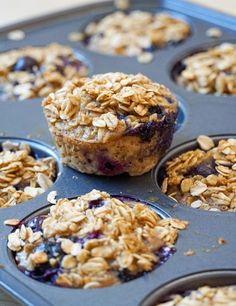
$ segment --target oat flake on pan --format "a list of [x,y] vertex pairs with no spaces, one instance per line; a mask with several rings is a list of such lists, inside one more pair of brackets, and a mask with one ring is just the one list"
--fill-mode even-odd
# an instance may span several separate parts
[[56,175],[56,167],[55,160],[50,157],[35,159],[31,154],[31,149],[27,143],[15,143],[7,141],[2,143],[2,151],[0,151],[0,208],[13,206],[28,200],[42,193],[51,186]]
[[184,67],[179,76],[177,76],[177,83],[185,87],[189,90],[204,94],[212,94],[221,95],[225,94],[232,95],[236,95],[236,44],[228,43],[223,43],[215,47],[195,54],[185,58],[182,62],[183,67]]
[[[41,215],[24,223],[8,236],[8,247],[15,252],[16,261],[20,269],[27,275],[40,281],[59,286],[81,288],[87,289],[111,286],[137,278],[145,272],[150,272],[161,263],[160,258],[164,256],[165,260],[174,252],[173,246],[177,238],[179,230],[186,229],[188,222],[175,219],[162,219],[152,210],[146,204],[124,197],[120,199],[112,196],[105,192],[94,190],[73,200],[65,199],[59,199],[55,205],[51,206],[50,211],[47,215]],[[33,231],[29,226],[33,226]]]
[[44,99],[43,104],[44,112],[48,121],[50,130],[61,154],[63,162],[78,171],[93,174],[112,176],[124,173],[132,175],[140,175],[152,169],[160,158],[170,146],[175,128],[178,105],[176,97],[163,85],[153,82],[142,74],[132,75],[117,72],[95,75],[91,78],[84,78],[72,83],[68,83],[65,87]]
[[162,191],[179,202],[196,209],[202,209],[212,211],[236,211],[236,193],[235,189],[236,175],[236,139],[221,139],[216,146],[212,147],[212,143],[207,136],[202,136],[199,144],[203,145],[202,139],[207,141],[204,145],[204,151],[198,148],[194,150],[190,150],[183,153],[171,160],[167,161],[165,168],[166,170],[166,176],[162,184]]
[[129,13],[118,11],[103,18],[99,21],[88,24],[84,31],[85,37],[85,41],[89,49],[101,53],[113,55],[136,56],[141,56],[142,53],[151,52],[155,49],[163,48],[168,44],[174,44],[186,39],[190,32],[190,28],[187,23],[182,20],[173,17],[167,13],[152,14],[148,12],[140,11],[133,11]]

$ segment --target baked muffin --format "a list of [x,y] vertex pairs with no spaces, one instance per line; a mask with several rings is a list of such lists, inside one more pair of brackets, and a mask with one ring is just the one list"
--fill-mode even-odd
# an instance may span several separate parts
[[184,59],[181,63],[181,71],[177,78],[177,83],[185,87],[189,90],[204,94],[212,94],[221,95],[225,94],[232,95],[236,95],[236,44],[228,43],[223,43],[215,47],[192,55]]
[[50,284],[64,287],[87,288],[107,287],[134,279],[152,270],[167,260],[175,250],[173,246],[178,236],[178,229],[185,229],[188,222],[175,219],[162,219],[144,203],[125,197],[120,198],[112,197],[108,193],[95,190],[73,200],[61,199],[50,208],[49,214],[40,215],[21,223],[8,237],[8,247],[13,251],[18,267],[27,275],[37,280]]
[[88,69],[87,65],[77,58],[73,50],[69,47],[57,44],[51,44],[44,47],[26,47],[22,49],[11,50],[0,54],[0,100],[13,99],[17,99],[21,100],[30,98],[46,96],[50,93],[62,87],[66,80],[70,80],[74,77],[82,77],[88,75]]
[[187,38],[191,31],[189,26],[185,21],[175,18],[167,13],[163,13],[153,14],[149,12],[136,10],[126,13],[121,11],[115,12],[106,16],[97,22],[93,22],[88,24],[84,31],[84,37],[81,35],[89,49],[104,54],[130,56],[139,56],[143,53],[150,53],[157,49],[159,49],[171,44],[176,44]]
[[193,208],[198,208],[213,211],[236,211],[236,193],[235,189],[236,171],[236,139],[222,139],[216,144],[214,144],[213,140],[207,136],[202,135],[197,138],[199,147],[193,150],[186,151],[173,159],[167,162],[165,166],[165,177],[162,183],[162,191],[177,201]]
[[56,177],[56,162],[52,157],[38,158],[33,156],[30,146],[22,141],[22,143],[6,141],[1,144],[0,153],[0,208],[10,207],[28,200],[46,191],[53,183]]
[[230,306],[236,305],[236,285],[230,285],[232,286],[216,287],[203,286],[195,290],[189,290],[183,294],[174,294],[167,298],[167,302],[159,303],[155,306],[183,306],[187,305],[202,306],[206,305],[207,306]]
[[175,128],[175,123],[178,110],[178,101],[165,86],[153,82],[142,74],[132,75],[121,73],[108,73],[101,75],[95,75],[91,78],[85,78],[68,84],[62,89],[49,95],[43,102],[44,112],[48,121],[49,127],[64,163],[75,169],[86,173],[111,176],[123,173],[127,173],[133,176],[145,173],[154,167],[160,158],[170,146]]

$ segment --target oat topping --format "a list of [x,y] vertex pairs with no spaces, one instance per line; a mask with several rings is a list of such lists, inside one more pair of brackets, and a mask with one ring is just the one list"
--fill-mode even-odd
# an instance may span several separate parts
[[15,226],[19,224],[20,222],[20,220],[15,218],[16,219],[8,219],[4,221],[4,225],[13,226]]
[[56,175],[56,164],[54,159],[50,157],[36,159],[31,154],[31,149],[27,143],[15,143],[7,141],[2,143],[2,151],[0,151],[0,208],[13,206],[20,203],[28,200],[42,193],[51,186]]
[[14,30],[9,32],[8,31],[7,38],[10,40],[12,40],[16,41],[23,40],[25,37],[26,36],[24,31],[20,30]]
[[196,290],[192,290],[183,295],[177,294],[171,295],[167,302],[157,304],[157,306],[204,306],[202,305],[211,306],[220,306],[224,305],[227,306],[232,305],[236,305],[236,288],[235,284],[230,286],[220,287],[213,287],[205,286],[201,287]]
[[197,92],[204,94],[208,94],[213,93],[219,95],[227,94],[232,95],[236,95],[236,44],[228,43],[223,43],[215,47],[202,52],[197,53],[184,59],[181,64],[183,68],[179,76],[177,76],[177,83],[185,87],[189,90]]
[[177,238],[179,229],[185,229],[188,222],[175,219],[162,219],[144,203],[123,197],[119,199],[111,196],[107,193],[94,190],[89,193],[72,200],[66,199],[59,199],[55,205],[51,206],[49,213],[30,220],[19,227],[8,236],[8,246],[11,250],[16,252],[16,260],[20,269],[33,278],[59,286],[87,288],[104,287],[127,281],[139,276],[144,272],[150,271],[160,264],[164,255],[163,250],[169,253]]
[[1,100],[8,99],[25,99],[45,96],[63,86],[66,80],[70,80],[76,77],[83,77],[88,75],[88,68],[82,61],[78,59],[71,48],[57,44],[52,44],[45,47],[32,47],[32,46],[21,49],[8,51],[0,54],[0,78]]
[[140,11],[133,11],[129,13],[119,11],[106,16],[97,23],[93,22],[89,24],[85,29],[85,41],[89,49],[101,53],[113,55],[134,56],[138,56],[145,52],[151,52],[157,49],[162,48],[169,44],[175,44],[185,39],[190,33],[190,28],[187,23],[182,20],[177,19],[166,13],[153,14],[148,12]]
[[236,211],[236,139],[221,139],[217,145],[212,148],[210,146],[209,150],[204,151],[198,148],[194,150],[190,150],[167,162],[165,167],[166,175],[162,184],[162,191],[179,202],[183,203],[194,208],[198,208],[213,211]]
[[153,123],[157,123],[165,119],[166,115],[172,113],[177,113],[177,100],[165,86],[153,82],[142,74],[133,75],[129,75],[117,72],[100,75],[95,75],[91,78],[80,79],[76,82],[67,84],[63,89],[49,95],[43,102],[44,109],[52,131],[65,131],[74,135],[82,141],[91,142],[107,142],[112,139],[115,139],[128,132],[132,129],[137,128],[141,125],[148,122]]

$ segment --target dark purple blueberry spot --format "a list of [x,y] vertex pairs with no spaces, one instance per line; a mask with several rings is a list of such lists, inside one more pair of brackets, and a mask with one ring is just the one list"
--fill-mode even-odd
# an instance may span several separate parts
[[98,168],[101,173],[108,176],[112,176],[117,175],[123,173],[124,169],[122,165],[118,162],[113,160],[111,160],[103,156],[100,156],[98,159]]
[[98,230],[96,231],[94,231],[88,234],[86,237],[82,238],[75,236],[70,236],[69,239],[75,243],[77,243],[81,244],[82,248],[86,241],[93,239],[101,239],[103,236],[102,232]]
[[[45,219],[46,219],[47,215],[40,215],[38,216],[37,216],[33,218],[26,222],[23,222],[23,223],[26,227],[30,227],[31,228],[33,232],[42,231],[42,224]],[[20,225],[18,225],[19,228],[22,224],[21,222]]]
[[89,207],[90,209],[95,208],[101,207],[105,204],[104,203],[102,199],[95,199],[97,200],[93,200],[89,202]]
[[117,118],[120,120],[125,120],[126,118],[127,117],[123,114],[117,114]]
[[139,134],[141,139],[144,141],[148,141],[152,138],[155,133],[157,129],[157,127],[156,123],[152,122],[149,122],[145,123],[141,125],[137,128],[138,130],[138,134]]
[[135,274],[131,273],[128,269],[124,269],[120,271],[119,270],[118,276],[119,280],[123,283],[133,280],[144,275],[146,273],[144,272],[140,272]]
[[149,114],[153,114],[156,113],[160,119],[161,118],[166,114],[166,113],[165,109],[162,107],[158,105],[154,106],[149,107]]
[[193,167],[184,175],[188,176],[192,176],[199,175],[204,177],[208,177],[206,176],[213,174],[217,175],[217,172],[215,168],[216,166],[215,161],[212,159],[209,160],[204,162],[195,167]]
[[38,70],[39,66],[39,63],[33,58],[29,56],[25,56],[20,58],[19,58],[15,64],[13,65],[11,70],[14,71],[23,71],[34,72],[34,68],[36,70]]
[[172,97],[165,97],[165,99],[169,102],[167,103],[173,104],[175,101],[176,100]]
[[81,61],[77,60],[73,60],[69,62],[69,65],[76,69],[76,71],[79,71],[83,65],[83,63]]
[[64,75],[64,67],[60,65],[55,65],[56,71],[60,73],[62,75]]
[[26,271],[28,270],[22,271],[28,276],[29,276],[34,279],[41,282],[51,284],[55,284],[56,282],[57,277],[60,270],[59,267],[55,267],[53,268],[48,264],[50,263],[46,263],[38,266],[32,271]]

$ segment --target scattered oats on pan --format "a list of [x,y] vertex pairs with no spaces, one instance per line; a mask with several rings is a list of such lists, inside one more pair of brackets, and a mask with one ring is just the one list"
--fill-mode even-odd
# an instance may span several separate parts
[[21,271],[27,275],[39,281],[53,285],[64,287],[85,288],[100,288],[115,285],[132,280],[156,268],[167,260],[175,251],[174,245],[179,233],[179,229],[187,228],[188,222],[175,219],[161,219],[147,204],[128,197],[112,197],[108,193],[95,190],[71,200],[65,198],[57,200],[56,205],[52,205],[48,213],[30,219],[13,231],[8,237],[8,246],[10,250],[14,251],[16,262]]
[[130,1],[128,0],[114,0],[114,4],[117,9],[122,10],[126,10],[128,9],[130,5]]
[[19,224],[20,222],[20,220],[18,219],[8,219],[4,221],[4,225],[13,226],[15,226]]

